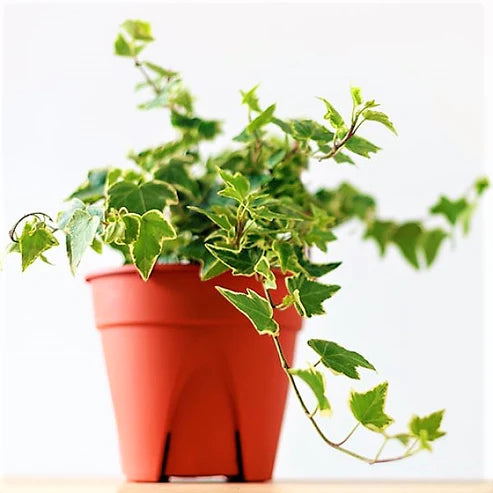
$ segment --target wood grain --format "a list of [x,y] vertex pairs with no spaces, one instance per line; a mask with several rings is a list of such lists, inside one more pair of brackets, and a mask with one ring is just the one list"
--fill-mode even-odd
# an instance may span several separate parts
[[7,493],[241,493],[245,492],[258,493],[493,493],[493,483],[476,482],[434,483],[424,483],[418,482],[410,483],[390,482],[374,483],[312,482],[280,482],[249,484],[206,482],[177,482],[165,484],[127,483],[113,480],[87,480],[7,479],[0,483],[0,493]]

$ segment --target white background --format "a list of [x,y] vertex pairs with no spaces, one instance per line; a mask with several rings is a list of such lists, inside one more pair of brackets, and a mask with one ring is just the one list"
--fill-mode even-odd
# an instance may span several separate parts
[[[441,192],[454,196],[461,194],[483,169],[483,11],[480,5],[329,4],[325,5],[76,5],[9,5],[4,13],[3,175],[7,225],[28,210],[57,211],[64,196],[83,179],[86,168],[123,163],[128,149],[138,149],[171,137],[164,113],[137,113],[132,88],[138,76],[129,62],[112,56],[112,44],[118,24],[129,16],[152,20],[157,43],[149,50],[149,58],[181,71],[196,95],[200,114],[226,120],[226,135],[231,136],[244,125],[245,111],[239,104],[238,90],[262,82],[260,93],[264,105],[277,101],[280,115],[318,117],[324,110],[313,96],[325,96],[347,112],[349,107],[348,85],[361,85],[366,96],[376,98],[391,115],[399,131],[398,139],[375,127],[365,133],[385,149],[371,161],[360,159],[355,169],[315,163],[309,181],[334,185],[345,178],[378,197],[381,216],[403,219],[422,217]],[[393,465],[369,467],[323,447],[290,397],[276,468],[277,478],[480,478],[484,472],[484,408],[482,220],[475,218],[472,234],[452,249],[448,244],[432,270],[416,273],[393,251],[381,261],[373,244],[360,242],[361,230],[354,224],[340,232],[341,241],[331,247],[328,258],[345,262],[331,278],[344,288],[327,306],[327,316],[309,321],[300,337],[297,358],[301,365],[311,356],[303,343],[309,337],[325,337],[360,351],[379,368],[378,376],[367,375],[353,387],[363,390],[387,378],[390,382],[388,412],[404,427],[411,412],[425,413],[445,406],[447,437],[437,444],[435,452]],[[10,475],[42,475],[113,476],[119,474],[117,440],[98,336],[93,324],[88,288],[83,281],[84,272],[119,261],[114,255],[88,255],[76,279],[71,278],[62,251],[53,256],[58,268],[38,265],[22,275],[14,257],[6,268],[3,350],[3,473]],[[334,376],[327,381],[336,415],[325,423],[337,440],[352,426],[345,403],[351,385]],[[373,436],[363,432],[353,441],[363,452],[376,449]]]

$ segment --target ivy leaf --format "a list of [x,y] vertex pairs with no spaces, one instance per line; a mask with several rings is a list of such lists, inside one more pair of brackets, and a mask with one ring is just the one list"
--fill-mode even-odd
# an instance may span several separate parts
[[388,383],[386,382],[376,386],[376,387],[365,393],[358,393],[352,390],[350,398],[350,407],[353,414],[357,421],[370,430],[377,432],[383,432],[394,420],[386,414],[384,410],[388,387]]
[[455,201],[451,200],[445,196],[441,196],[439,202],[430,208],[430,213],[435,214],[440,214],[446,217],[446,218],[451,225],[455,225],[460,215],[467,209],[468,203],[465,198],[461,198]]
[[356,107],[362,104],[363,101],[361,93],[361,88],[357,87],[351,87],[350,90],[353,102],[353,106]]
[[307,344],[316,352],[320,355],[322,364],[336,373],[343,374],[352,379],[359,379],[358,367],[375,370],[374,366],[358,353],[348,350],[333,342],[319,339],[310,339]]
[[204,281],[209,280],[220,275],[228,270],[228,266],[218,260],[213,256],[209,253],[210,257],[206,260],[204,260],[201,270],[201,280]]
[[395,223],[390,221],[385,221],[375,220],[367,230],[364,237],[374,239],[378,245],[381,255],[383,256],[385,252],[387,246],[391,240],[396,227]]
[[317,400],[318,410],[322,415],[331,416],[331,406],[325,394],[325,380],[323,374],[313,367],[306,369],[295,369],[293,368],[289,369],[289,373],[298,377],[304,381],[310,388],[313,392]]
[[343,262],[336,262],[323,264],[319,264],[313,263],[303,255],[303,251],[301,247],[295,248],[296,257],[299,264],[309,276],[318,278],[334,270],[340,266]]
[[411,436],[405,433],[401,433],[390,437],[391,438],[399,441],[402,445],[406,446],[409,444],[411,437]]
[[249,134],[253,134],[254,133],[267,124],[271,122],[276,108],[276,104],[273,104],[265,110],[253,120],[250,122],[246,129]]
[[69,199],[73,199],[75,198],[79,199],[85,203],[90,204],[104,198],[105,186],[108,173],[108,169],[104,168],[102,169],[96,169],[88,171],[87,179],[70,195]]
[[154,63],[148,61],[144,61],[143,64],[148,68],[158,75],[165,78],[170,79],[175,77],[179,74],[178,73],[174,71],[166,69]]
[[247,289],[247,294],[236,292],[217,286],[216,289],[231,303],[250,320],[259,334],[278,335],[279,331],[279,327],[277,323],[273,318],[273,308],[267,300],[251,289]]
[[199,134],[205,139],[209,140],[215,137],[221,131],[220,122],[213,120],[206,120],[196,117],[192,117],[173,111],[171,113],[171,124],[176,127],[187,129],[196,129]]
[[134,51],[130,45],[123,36],[122,34],[118,34],[118,35],[115,41],[114,46],[115,54],[119,56],[129,57],[133,56],[134,52]]
[[305,234],[305,240],[307,244],[311,246],[315,245],[319,249],[324,252],[327,252],[327,243],[334,241],[337,239],[336,235],[330,230],[323,228],[313,227],[310,232]]
[[417,251],[423,232],[423,230],[420,224],[415,222],[409,222],[401,225],[395,230],[392,237],[392,241],[397,245],[406,259],[417,269],[419,268],[419,263],[417,255]]
[[76,209],[64,229],[66,236],[66,244],[70,267],[72,274],[75,274],[76,270],[79,265],[83,255],[88,247],[90,247],[93,242],[100,223],[100,216],[91,215],[86,210]]
[[432,230],[424,232],[422,239],[422,245],[425,255],[426,263],[428,267],[432,265],[436,257],[440,247],[444,239],[448,237],[448,234],[441,229],[437,228]]
[[269,262],[265,256],[262,256],[255,266],[254,268],[256,273],[260,274],[264,279],[264,284],[267,289],[276,289],[276,280],[275,276],[270,267]]
[[440,428],[445,410],[441,410],[424,417],[413,416],[409,424],[409,428],[411,435],[419,440],[422,447],[426,449],[431,450],[429,443],[443,437],[446,433]]
[[[58,241],[53,234],[51,230],[46,227],[43,222],[31,223],[27,222],[24,227],[21,235],[18,240],[19,242],[18,247],[20,251],[22,260],[22,271],[26,270],[28,266],[32,264],[37,258],[41,258],[46,250],[59,245]],[[16,251],[15,247],[10,247],[8,251]]]
[[340,288],[340,286],[334,285],[327,285],[310,280],[302,274],[295,277],[290,277],[286,279],[286,283],[289,293],[295,296],[296,291],[298,300],[295,304],[296,309],[300,315],[310,318],[314,315],[323,314],[325,313],[322,303],[327,299],[333,296]]
[[[350,156],[339,151],[333,157],[334,161],[339,164],[344,163],[355,164],[355,163]],[[330,149],[328,149],[327,152],[330,152]]]
[[278,258],[279,265],[283,274],[287,272],[296,273],[300,271],[300,266],[297,259],[293,248],[291,244],[279,240],[275,240],[272,244],[272,249],[276,254]]
[[91,249],[97,253],[100,254],[104,253],[103,252],[104,244],[102,240],[96,235],[94,238],[92,243],[91,244]]
[[345,123],[342,117],[333,106],[330,102],[323,98],[318,98],[325,103],[326,109],[326,114],[324,115],[324,119],[328,120],[332,127],[337,130],[344,127]]
[[225,183],[226,187],[218,192],[218,194],[227,197],[232,198],[236,200],[241,203],[245,200],[249,192],[250,188],[250,184],[248,179],[239,172],[233,174],[225,170],[218,169],[219,174]]
[[141,222],[140,218],[137,214],[129,213],[122,216],[122,221],[125,227],[124,236],[124,243],[128,245],[134,242],[138,239],[140,231],[140,226]]
[[250,276],[255,273],[255,267],[260,259],[261,255],[261,251],[254,248],[244,248],[240,250],[236,250],[226,247],[208,244],[206,244],[206,247],[213,256],[231,269],[234,275],[241,275]]
[[487,177],[482,177],[477,180],[474,184],[474,188],[478,196],[481,196],[484,192],[484,191],[488,189],[490,185],[489,181]]
[[248,91],[244,91],[240,90],[242,98],[242,104],[246,104],[250,110],[255,111],[260,113],[261,110],[256,92],[260,84],[258,84]]
[[148,41],[153,41],[151,25],[147,22],[139,20],[127,20],[122,24],[122,28],[135,40]]
[[379,122],[390,130],[397,136],[397,133],[393,124],[385,113],[377,111],[371,110],[367,110],[363,112],[363,116],[366,120]]
[[142,214],[154,209],[162,211],[167,205],[179,203],[175,189],[167,183],[158,180],[154,180],[141,184],[137,184],[127,181],[120,181],[112,185],[108,191],[108,208],[114,208],[118,210],[121,208],[125,208],[130,212]]
[[228,231],[232,229],[232,227],[227,217],[224,213],[217,213],[211,210],[202,209],[198,207],[192,206],[188,206],[188,209],[199,213],[204,215],[214,223],[222,229]]
[[368,158],[370,158],[370,153],[376,153],[382,149],[367,140],[357,135],[354,135],[346,142],[345,147],[352,152],[361,156]]
[[85,210],[86,207],[84,202],[77,198],[73,198],[67,205],[65,209],[58,214],[57,219],[57,225],[58,229],[64,229],[66,225],[72,216],[75,210],[80,209]]
[[196,180],[191,177],[183,162],[177,159],[171,159],[166,165],[159,167],[154,173],[154,178],[172,185],[184,194],[193,198],[197,197],[200,192],[199,186]]
[[130,251],[135,264],[141,276],[144,280],[148,279],[159,256],[164,241],[176,238],[176,233],[174,229],[164,216],[162,212],[158,210],[151,210],[140,216],[140,228],[137,240],[131,244]]

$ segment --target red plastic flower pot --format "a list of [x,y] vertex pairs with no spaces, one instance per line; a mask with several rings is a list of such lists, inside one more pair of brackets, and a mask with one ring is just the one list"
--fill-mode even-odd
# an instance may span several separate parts
[[[262,481],[271,479],[286,398],[287,380],[280,366],[271,337],[259,335],[246,317],[236,310],[214,287],[222,286],[232,290],[245,292],[248,287],[261,293],[261,284],[253,278],[234,276],[228,273],[206,282],[200,281],[198,265],[158,265],[147,282],[143,282],[134,266],[126,266],[88,276],[87,280],[92,286],[96,323],[100,330],[118,429],[123,471],[129,481],[165,481],[171,476],[203,476],[222,475],[234,480]],[[297,331],[301,328],[301,317],[291,308],[275,314],[282,331],[280,337],[288,362],[292,360]],[[278,288],[272,298],[278,304],[287,293],[283,275],[277,272]]]

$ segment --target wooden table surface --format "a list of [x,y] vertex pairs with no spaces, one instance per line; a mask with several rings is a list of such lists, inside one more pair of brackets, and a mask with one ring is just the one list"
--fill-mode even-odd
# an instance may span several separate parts
[[389,482],[357,483],[329,482],[280,482],[249,484],[203,482],[205,483],[186,483],[182,482],[154,484],[136,483],[125,483],[113,480],[73,480],[21,479],[0,480],[0,493],[7,493],[235,493],[249,492],[254,493],[493,493],[493,483],[475,482],[465,482],[445,483],[441,482],[429,483],[416,482],[412,483]]

